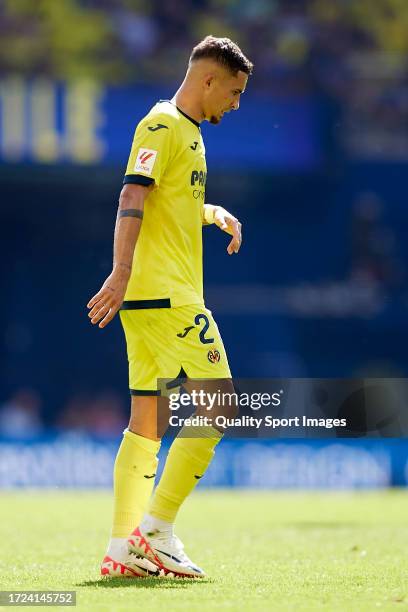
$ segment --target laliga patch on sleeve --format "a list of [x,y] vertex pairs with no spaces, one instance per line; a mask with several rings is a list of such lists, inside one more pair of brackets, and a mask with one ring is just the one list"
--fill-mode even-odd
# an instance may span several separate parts
[[153,170],[157,155],[158,151],[150,149],[144,148],[140,148],[137,155],[136,161],[134,167],[134,172],[142,172],[150,176]]

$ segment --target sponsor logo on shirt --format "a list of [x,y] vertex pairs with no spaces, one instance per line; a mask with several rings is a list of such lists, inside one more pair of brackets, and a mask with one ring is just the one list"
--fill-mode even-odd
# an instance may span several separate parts
[[153,170],[157,155],[158,152],[159,151],[145,148],[140,148],[137,155],[136,161],[134,167],[134,172],[142,172],[150,176]]
[[191,174],[191,181],[190,181],[192,186],[196,186],[197,182],[200,186],[205,186],[206,182],[207,173],[203,171],[193,170]]
[[[195,199],[200,199],[205,200],[205,189],[207,173],[201,170],[192,170],[190,182],[194,188],[192,194]],[[198,188],[203,186],[203,189]]]

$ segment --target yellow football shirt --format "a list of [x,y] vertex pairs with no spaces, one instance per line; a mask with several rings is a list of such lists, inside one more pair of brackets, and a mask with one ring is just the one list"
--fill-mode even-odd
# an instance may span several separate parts
[[198,122],[187,116],[171,101],[159,101],[137,126],[127,167],[124,183],[148,185],[154,181],[154,187],[145,201],[144,216],[134,254],[132,270],[124,301],[149,300],[169,300],[169,305],[174,307],[203,302],[202,247],[202,222],[207,168],[205,158],[205,149]]

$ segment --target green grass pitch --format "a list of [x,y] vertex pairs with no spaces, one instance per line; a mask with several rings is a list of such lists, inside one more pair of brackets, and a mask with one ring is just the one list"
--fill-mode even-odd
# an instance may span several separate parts
[[339,611],[408,610],[408,493],[404,491],[368,492],[292,492],[216,491],[198,491],[187,501],[179,516],[177,533],[184,541],[187,553],[209,573],[205,580],[147,579],[102,579],[97,571],[108,539],[112,506],[111,495],[107,492],[38,491],[4,492],[0,493],[1,523],[0,585],[2,590],[76,590],[78,609],[103,611],[208,610]]

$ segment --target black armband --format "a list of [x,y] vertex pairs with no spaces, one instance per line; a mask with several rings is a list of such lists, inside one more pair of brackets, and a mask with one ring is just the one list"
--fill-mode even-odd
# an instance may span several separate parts
[[125,209],[119,211],[119,216],[120,218],[125,217],[132,217],[136,218],[143,219],[143,211],[138,209]]
[[125,175],[123,182],[124,185],[129,184],[133,184],[140,185],[146,187],[150,186],[151,185],[155,182],[153,178],[142,175],[135,175],[131,174],[129,175]]

